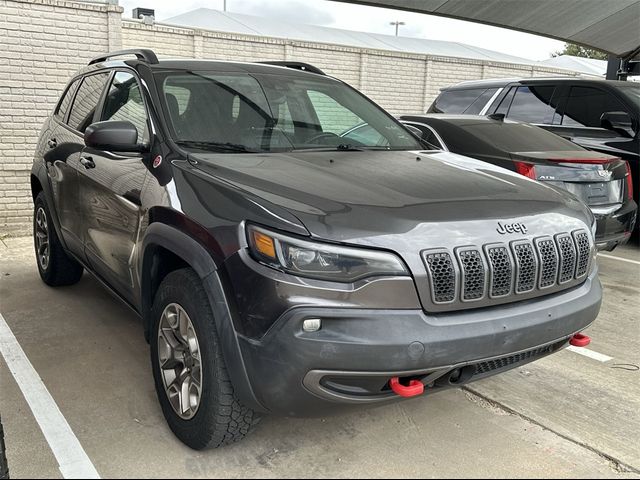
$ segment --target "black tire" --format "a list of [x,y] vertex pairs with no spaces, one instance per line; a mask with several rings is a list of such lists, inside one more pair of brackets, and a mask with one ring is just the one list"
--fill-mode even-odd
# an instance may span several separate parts
[[4,440],[3,428],[2,423],[0,418],[0,480],[4,480],[9,479],[9,473]]
[[[241,403],[235,395],[225,364],[212,310],[201,280],[193,270],[185,268],[170,273],[162,282],[155,297],[152,309],[151,361],[157,394],[165,417],[172,431],[186,445],[197,450],[220,447],[242,440],[258,422],[259,418],[255,412]],[[194,416],[189,419],[182,419],[170,404],[164,384],[160,364],[158,334],[163,313],[167,306],[177,304],[185,311],[191,321],[198,341],[202,380],[202,387],[199,405]]]
[[[71,285],[76,283],[81,279],[83,272],[83,268],[78,262],[67,255],[59,239],[51,217],[44,193],[40,192],[36,198],[34,208],[33,231],[35,250],[36,248],[36,261],[40,276],[47,285],[54,287]],[[48,241],[48,261],[41,260],[38,250],[38,218],[39,212],[44,212],[47,227]]]

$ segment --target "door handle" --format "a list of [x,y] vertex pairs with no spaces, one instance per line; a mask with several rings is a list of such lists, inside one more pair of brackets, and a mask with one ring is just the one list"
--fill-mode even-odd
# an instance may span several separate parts
[[82,157],[80,158],[80,162],[85,168],[86,169],[92,169],[96,166],[94,161],[92,157]]
[[49,148],[53,148],[57,147],[57,140],[54,138],[50,138],[47,143],[49,147]]

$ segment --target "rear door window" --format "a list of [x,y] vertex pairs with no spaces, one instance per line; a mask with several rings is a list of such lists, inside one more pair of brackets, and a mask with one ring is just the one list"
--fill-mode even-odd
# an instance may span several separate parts
[[555,106],[552,101],[555,87],[551,85],[542,85],[538,86],[523,86],[517,87],[514,97],[506,116],[511,119],[530,123],[549,124],[552,122],[555,111]]
[[600,119],[603,113],[608,112],[625,112],[627,111],[623,104],[612,94],[604,90],[592,87],[572,86],[570,92],[564,111],[562,121],[562,125],[577,127],[601,127]]
[[69,126],[83,134],[86,129],[93,121],[94,115],[109,75],[109,73],[106,72],[88,76],[83,79],[73,102],[68,122]]
[[[484,95],[489,89],[481,88],[479,89],[449,90],[441,93],[436,100],[433,110],[436,113],[445,113],[458,114],[463,113],[478,101],[480,97]],[[495,90],[489,96],[489,100],[495,91]],[[478,112],[483,108],[479,107]]]
[[62,97],[54,114],[60,121],[64,121],[76,89],[79,82],[76,78],[69,86],[64,93]]
[[486,90],[465,110],[461,113],[468,114],[472,114],[476,115],[480,113],[498,90],[498,88],[491,88]]

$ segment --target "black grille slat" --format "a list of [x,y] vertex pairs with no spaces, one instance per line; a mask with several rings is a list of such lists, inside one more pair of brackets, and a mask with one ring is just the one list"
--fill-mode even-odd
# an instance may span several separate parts
[[432,287],[432,292],[435,303],[448,303],[454,301],[456,292],[455,283],[455,271],[450,253],[442,252],[437,253],[430,253],[425,256],[431,279]]
[[559,260],[555,242],[550,238],[546,238],[542,239],[536,239],[536,246],[540,262],[539,288],[547,288],[555,285],[557,277]]
[[559,284],[567,283],[573,279],[576,268],[576,249],[572,237],[568,234],[562,234],[557,236],[557,241],[560,253],[560,261]]
[[487,252],[491,267],[491,288],[490,293],[492,297],[501,297],[510,294],[513,280],[513,265],[507,249],[505,246],[487,247]]
[[514,255],[517,263],[516,293],[526,293],[531,291],[535,288],[536,282],[537,262],[533,248],[531,244],[527,242],[522,242],[513,244]]
[[588,235],[585,231],[578,231],[573,234],[574,239],[577,246],[577,257],[576,278],[580,278],[586,274],[588,269],[590,253],[590,245]]
[[458,256],[460,263],[463,276],[462,289],[462,298],[467,301],[480,299],[484,297],[485,293],[485,283],[486,273],[484,264],[480,251],[473,249],[462,249],[458,251]]

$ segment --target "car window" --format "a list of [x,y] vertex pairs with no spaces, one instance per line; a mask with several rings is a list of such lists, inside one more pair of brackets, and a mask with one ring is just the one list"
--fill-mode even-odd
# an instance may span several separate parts
[[427,142],[431,145],[439,149],[443,149],[443,146],[434,132],[431,128],[422,124],[415,123],[411,122],[403,122],[420,130],[422,139]]
[[486,90],[466,109],[461,113],[468,114],[479,114],[497,91],[498,91],[498,88],[491,88]]
[[129,121],[135,126],[138,132],[137,143],[147,143],[149,139],[148,124],[148,119],[140,87],[136,79],[131,73],[120,71],[115,74],[106,97],[101,118],[102,121]]
[[552,102],[553,95],[555,90],[554,86],[545,86],[522,86],[517,88],[512,102],[507,114],[507,118],[532,123],[551,124],[555,111],[555,106]]
[[[484,88],[472,89],[450,90],[442,92],[436,99],[434,106],[431,110],[436,113],[463,113],[473,105],[481,96],[488,91]],[[495,93],[495,90],[489,97]],[[478,111],[479,112],[481,110],[482,106]]]
[[514,97],[515,93],[517,89],[516,87],[512,87],[503,98],[499,105],[494,113],[497,114],[501,114],[506,116],[507,112],[508,112]]
[[79,82],[79,79],[75,79],[69,86],[65,91],[59,104],[54,115],[60,120],[64,120],[75,91]]
[[93,121],[94,115],[105,85],[109,75],[107,72],[96,74],[85,77],[79,87],[72,106],[68,122],[69,126],[83,134],[86,129]]
[[[362,124],[363,120],[333,98],[326,94],[315,90],[308,90],[307,94],[320,123],[320,126],[323,132],[330,132],[339,135],[346,130]],[[368,126],[367,130],[373,133],[377,133],[372,127]]]
[[[242,150],[257,151],[282,151],[341,147],[345,143],[341,134],[362,124],[368,124],[379,136],[365,134],[355,146],[403,150],[420,149],[418,141],[396,121],[369,100],[349,87],[333,79],[317,76],[224,73],[203,71],[199,72],[164,72],[155,74],[163,97],[175,140],[189,148],[199,148],[237,152]],[[181,91],[188,90],[188,95]]]
[[582,127],[601,127],[600,118],[604,112],[626,111],[624,105],[612,94],[604,90],[592,87],[572,86],[570,92],[564,111],[562,121],[562,125]]
[[362,144],[371,145],[383,145],[388,144],[388,141],[377,131],[369,125],[364,124],[352,129],[350,129],[340,135],[341,137],[356,141]]

